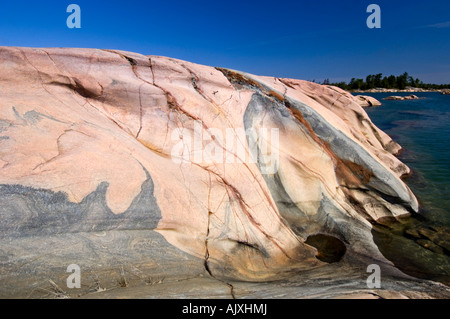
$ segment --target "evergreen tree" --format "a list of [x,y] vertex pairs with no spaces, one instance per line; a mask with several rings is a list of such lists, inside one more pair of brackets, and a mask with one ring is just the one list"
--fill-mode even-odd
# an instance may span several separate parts
[[408,84],[408,78],[409,76],[407,72],[405,72],[405,73],[397,77],[397,88],[401,90],[404,90]]
[[391,75],[387,77],[383,77],[382,73],[374,75],[368,75],[364,81],[364,79],[352,78],[348,84],[345,82],[334,83],[330,83],[330,80],[328,78],[324,80],[323,85],[332,85],[337,86],[345,90],[364,90],[376,88],[398,89],[402,90],[409,86],[418,88],[429,89],[450,89],[450,84],[443,85],[431,84],[427,84],[423,83],[420,79],[416,78],[415,79],[406,72],[398,76]]

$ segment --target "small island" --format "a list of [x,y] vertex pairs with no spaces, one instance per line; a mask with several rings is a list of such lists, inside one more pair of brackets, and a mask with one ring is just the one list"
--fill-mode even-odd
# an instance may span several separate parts
[[367,76],[365,80],[360,78],[352,78],[348,83],[344,81],[335,83],[331,83],[329,79],[325,79],[322,84],[336,86],[344,90],[354,93],[366,93],[409,92],[440,92],[441,94],[448,95],[450,94],[450,84],[431,84],[425,83],[419,79],[411,76],[406,72],[398,76],[392,75],[383,77],[382,73]]
[[410,95],[408,96],[390,96],[383,99],[384,100],[397,100],[401,101],[406,100],[411,100],[426,99],[424,98],[419,98],[418,96],[414,95]]

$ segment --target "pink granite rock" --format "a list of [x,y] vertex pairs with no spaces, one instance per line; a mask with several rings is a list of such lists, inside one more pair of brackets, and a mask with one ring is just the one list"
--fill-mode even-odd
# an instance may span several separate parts
[[355,97],[360,105],[363,107],[370,107],[377,106],[381,106],[381,102],[380,102],[376,99],[370,96],[356,95]]
[[[60,269],[69,261],[92,270],[139,264],[149,273],[180,277],[205,272],[220,280],[235,279],[261,281],[280,278],[292,271],[302,271],[326,265],[319,257],[331,248],[337,249],[332,261],[376,260],[388,264],[373,241],[371,233],[372,223],[383,218],[397,218],[418,210],[418,201],[400,178],[410,170],[394,156],[401,147],[373,124],[355,97],[340,89],[299,80],[262,77],[231,70],[209,67],[169,58],[118,51],[83,49],[39,49],[2,47],[0,51],[0,223],[2,242],[0,247],[6,263],[3,281],[22,287],[30,287],[38,281],[32,276],[23,276],[27,269],[14,270],[24,257],[38,272],[47,273],[49,268]],[[307,239],[316,234],[324,235],[320,245],[308,245]],[[22,286],[4,276],[23,280]],[[260,148],[265,143],[270,152]]]

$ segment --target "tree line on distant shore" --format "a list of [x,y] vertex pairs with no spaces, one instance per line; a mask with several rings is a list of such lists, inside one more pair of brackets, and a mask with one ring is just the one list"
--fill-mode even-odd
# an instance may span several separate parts
[[420,88],[430,90],[450,89],[450,84],[428,84],[424,83],[420,80],[411,76],[406,72],[398,76],[391,75],[389,76],[385,76],[381,73],[373,75],[368,75],[365,80],[358,78],[352,78],[350,82],[346,83],[347,82],[330,83],[330,79],[327,79],[321,84],[337,86],[345,90],[368,90],[376,88],[394,89],[403,90],[408,87]]

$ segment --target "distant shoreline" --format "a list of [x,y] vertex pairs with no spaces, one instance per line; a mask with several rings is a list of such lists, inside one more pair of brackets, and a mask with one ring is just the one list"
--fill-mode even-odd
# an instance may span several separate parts
[[419,88],[407,88],[403,90],[396,89],[376,88],[375,89],[363,90],[349,90],[350,93],[410,93],[431,92],[436,92],[444,94],[450,94],[450,89],[437,89],[431,90]]

